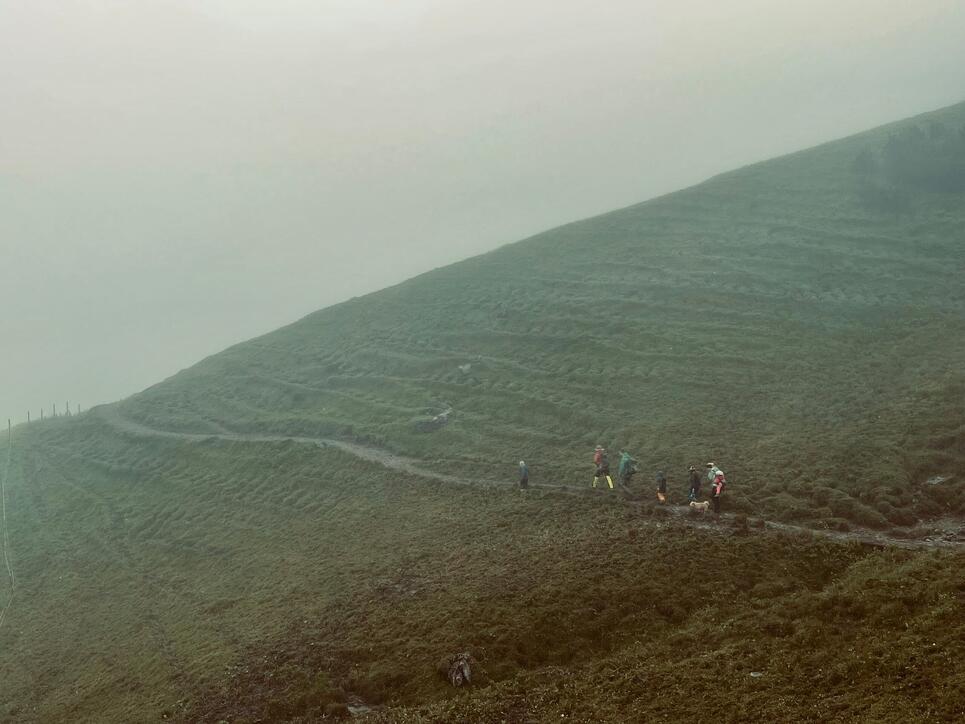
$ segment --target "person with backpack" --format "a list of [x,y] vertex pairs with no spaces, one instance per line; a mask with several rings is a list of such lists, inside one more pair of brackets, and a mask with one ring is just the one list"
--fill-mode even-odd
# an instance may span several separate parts
[[660,503],[666,503],[667,483],[667,479],[665,474],[662,470],[656,472],[657,492],[657,498]]
[[519,487],[522,489],[528,489],[529,472],[526,464],[523,460],[519,460]]
[[707,463],[708,471],[708,479],[711,483],[711,500],[715,514],[720,516],[720,498],[726,486],[726,478],[722,470],[713,462]]
[[691,502],[697,501],[699,497],[701,485],[701,477],[694,465],[690,465],[689,470],[689,481],[690,487],[688,496],[688,500]]
[[623,486],[627,488],[633,475],[638,471],[637,462],[627,451],[622,451],[618,469],[618,472]]
[[594,463],[596,467],[595,474],[593,480],[592,487],[595,489],[599,480],[605,477],[610,490],[614,488],[612,480],[609,473],[609,461],[606,451],[602,446],[598,445],[595,450],[594,457]]

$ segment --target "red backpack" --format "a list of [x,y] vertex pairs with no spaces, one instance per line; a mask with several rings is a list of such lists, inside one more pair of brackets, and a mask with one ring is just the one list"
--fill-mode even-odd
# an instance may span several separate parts
[[718,489],[715,495],[720,495],[724,490],[726,486],[726,479],[722,471],[718,470],[715,476],[714,480],[714,484]]

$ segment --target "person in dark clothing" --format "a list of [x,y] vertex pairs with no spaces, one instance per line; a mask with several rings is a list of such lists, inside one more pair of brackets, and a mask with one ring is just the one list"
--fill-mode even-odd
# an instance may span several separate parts
[[689,468],[689,478],[690,488],[688,497],[689,501],[696,501],[699,499],[702,477],[693,464]]
[[661,471],[656,472],[657,492],[657,497],[660,503],[666,502],[667,484],[667,479],[665,473]]
[[519,485],[522,490],[528,488],[529,473],[528,468],[526,464],[523,460],[519,460]]

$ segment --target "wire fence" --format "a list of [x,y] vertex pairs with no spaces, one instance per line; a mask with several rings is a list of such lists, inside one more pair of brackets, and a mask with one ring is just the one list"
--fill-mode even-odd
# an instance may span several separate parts
[[[52,404],[49,408],[41,407],[38,416],[31,410],[26,411],[26,417],[19,422],[14,424],[30,424],[40,422],[44,422],[53,419],[59,419],[76,417],[82,414],[81,406],[76,404],[72,406],[69,400],[58,413],[58,407],[56,403]],[[12,424],[12,420],[8,417],[8,426]]]
[[3,624],[12,605],[16,592],[16,580],[10,560],[10,550],[6,503],[6,483],[8,479],[11,463],[13,446],[12,429],[10,421],[8,420],[7,456],[3,469],[0,473],[0,508],[2,512],[0,518],[2,522],[3,530],[0,542],[3,548],[3,558],[10,585],[10,592],[9,597],[0,615],[0,629]]

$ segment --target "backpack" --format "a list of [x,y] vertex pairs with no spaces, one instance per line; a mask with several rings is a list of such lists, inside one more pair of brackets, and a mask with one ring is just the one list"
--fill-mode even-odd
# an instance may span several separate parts
[[724,473],[718,469],[717,469],[714,480],[714,485],[719,487],[719,492],[717,492],[717,495],[723,493],[726,487],[726,479]]

